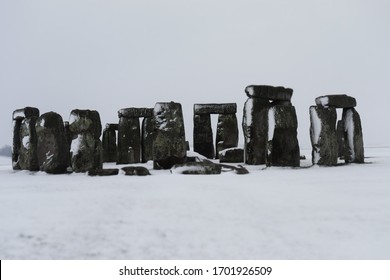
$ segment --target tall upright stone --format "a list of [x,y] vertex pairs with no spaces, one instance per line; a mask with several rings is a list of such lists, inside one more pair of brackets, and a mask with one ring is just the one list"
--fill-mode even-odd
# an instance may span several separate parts
[[230,148],[237,147],[238,143],[238,126],[236,114],[218,114],[218,120],[216,136],[216,158],[220,157],[219,156],[219,152]]
[[154,121],[153,117],[145,117],[142,122],[142,131],[141,142],[142,158],[142,162],[145,163],[151,160],[153,160],[153,150],[154,134],[153,136],[154,128]]
[[194,151],[208,158],[213,159],[215,154],[214,150],[213,137],[210,114],[194,114],[194,122],[193,139]]
[[364,147],[362,130],[361,121],[360,117],[357,111],[353,108],[345,108],[343,112],[342,120],[344,125],[344,158],[346,163],[364,163]]
[[275,166],[289,166],[296,167],[300,166],[300,152],[297,134],[298,123],[295,108],[294,106],[274,105],[269,110],[269,137],[271,145],[270,150],[270,154],[268,160],[268,164]]
[[[33,162],[36,161],[36,147],[34,122],[39,115],[39,109],[32,107],[26,107],[14,111],[12,116],[13,120],[13,136],[12,159],[12,165],[14,170],[24,169],[31,170],[35,170],[37,165]],[[24,163],[22,163],[23,167],[20,166],[20,152],[24,153],[22,155]],[[23,135],[21,135],[22,124],[25,119]],[[27,146],[26,140],[31,138],[32,142],[28,141],[29,144]],[[23,148],[21,144],[25,144]],[[26,141],[23,143],[21,142]]]
[[117,160],[117,143],[116,138],[117,140],[116,132],[118,129],[118,124],[106,124],[106,126],[103,132],[102,140],[103,144],[103,161],[106,162],[116,162]]
[[55,174],[65,173],[69,162],[69,152],[67,148],[67,142],[65,132],[63,119],[60,115],[54,112],[49,112],[42,115],[37,119],[36,123],[37,147],[37,153],[39,168],[42,171]]
[[178,163],[184,163],[186,159],[186,145],[184,123],[181,103],[169,102],[171,103],[156,103],[154,108],[155,136],[153,146],[153,153],[154,169],[169,169],[174,165]]
[[120,117],[119,121],[118,132],[118,153],[117,164],[123,164],[136,163],[140,162],[140,149],[141,144],[140,133],[140,123],[138,118],[134,118]]
[[102,127],[99,113],[94,110],[84,110],[74,109],[70,115],[69,128],[72,135],[72,140],[70,152],[71,156],[71,165],[74,172],[87,172],[91,170],[97,170],[102,169],[103,157],[103,150],[101,141],[99,139],[102,131]]
[[23,170],[38,171],[39,169],[38,159],[37,152],[37,139],[35,127],[37,118],[39,118],[35,116],[29,118],[25,118],[22,122],[20,130],[20,134],[21,144],[19,152],[19,164],[21,169]]
[[344,145],[345,147],[344,140],[344,124],[343,120],[339,120],[337,123],[336,132],[337,130],[337,134],[338,152],[338,157],[340,158],[344,158]]
[[337,113],[335,107],[329,107],[311,106],[309,110],[310,112],[310,135],[312,147],[312,163],[314,164],[331,166],[337,164],[338,156],[338,148],[336,128]]

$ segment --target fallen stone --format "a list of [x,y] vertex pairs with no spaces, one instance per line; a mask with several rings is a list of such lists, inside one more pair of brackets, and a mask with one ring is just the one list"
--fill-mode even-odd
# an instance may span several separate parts
[[220,114],[218,117],[217,129],[216,134],[216,158],[220,157],[219,156],[219,152],[228,148],[237,147],[238,143],[238,126],[236,114]]
[[364,163],[364,149],[362,129],[360,117],[358,113],[353,107],[349,109],[344,109],[342,118],[344,125],[344,158],[346,163]]
[[153,117],[153,108],[137,108],[131,107],[133,108],[125,108],[118,111],[118,117],[121,118],[121,117],[128,118],[140,118],[144,117],[145,118],[149,118]]
[[261,98],[269,100],[290,101],[293,93],[293,91],[291,88],[277,87],[265,85],[251,85],[246,87],[245,91],[248,97],[251,98]]
[[244,162],[244,150],[240,148],[234,147],[236,148],[230,148],[223,150],[219,152],[219,158],[220,162],[233,163]]
[[130,166],[128,167],[123,167],[122,169],[125,173],[125,175],[132,176],[144,176],[151,175],[148,169],[144,167],[140,166]]
[[172,173],[182,174],[189,175],[212,175],[221,174],[222,168],[221,166],[207,162],[186,162],[188,163],[178,164],[174,165],[171,170]]
[[154,110],[154,117],[155,127],[154,134],[155,136],[153,146],[153,153],[154,169],[170,169],[173,165],[186,162],[186,153],[185,134],[183,116],[181,104],[179,103],[169,102],[171,103],[156,103]]
[[332,107],[324,108],[326,107],[311,106],[309,112],[310,110],[310,135],[312,147],[312,164],[324,165],[328,166],[337,165],[338,155],[338,149],[336,129],[336,124],[337,116],[336,109]]
[[67,141],[65,133],[63,118],[58,114],[54,112],[49,112],[40,116],[36,121],[37,151],[38,162],[40,170],[49,173],[57,174],[62,173],[66,173],[69,161],[69,151],[67,148]]
[[89,170],[88,173],[89,176],[113,176],[118,175],[119,171],[120,170],[115,168],[113,169],[103,169]]
[[221,104],[214,103],[211,103],[207,104],[194,104],[194,113],[195,115],[208,114],[235,114],[237,111],[237,104],[235,103],[219,103]]
[[215,154],[214,149],[213,139],[213,135],[211,123],[211,119],[209,114],[201,114],[203,115],[194,114],[194,126],[193,135],[194,151],[208,158],[213,159]]
[[343,94],[338,94],[340,95],[329,95],[317,97],[315,100],[317,106],[325,107],[346,108],[352,108],[356,106],[356,99],[347,95]]

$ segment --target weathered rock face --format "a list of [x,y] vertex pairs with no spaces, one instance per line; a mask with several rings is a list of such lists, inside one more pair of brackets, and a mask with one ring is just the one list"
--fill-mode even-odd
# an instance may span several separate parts
[[119,119],[118,134],[118,151],[117,164],[123,164],[136,163],[140,162],[141,142],[140,127],[140,123],[138,118],[128,118],[122,117]]
[[300,151],[297,136],[297,129],[298,125],[295,107],[291,106],[282,106],[279,105],[273,106],[269,109],[269,136],[271,145],[270,150],[270,154],[268,160],[268,164],[275,166],[287,166],[298,167],[300,164]]
[[175,164],[184,163],[186,158],[186,153],[185,134],[183,117],[181,104],[179,103],[169,102],[171,103],[156,103],[154,110],[154,120],[155,124],[153,150],[154,169],[169,169]]
[[[22,121],[26,119],[35,118],[39,117],[39,109],[32,107],[26,107],[24,108],[15,110],[12,115],[13,123],[13,135],[12,158],[12,165],[14,170],[18,170],[23,169],[19,163],[20,155],[20,151],[22,143],[21,134],[20,136],[21,131]],[[25,167],[27,166],[25,161],[24,166]],[[31,168],[35,169],[32,165]],[[33,132],[30,133],[35,133],[35,131]]]
[[362,130],[361,122],[360,117],[357,111],[353,108],[343,109],[343,115],[342,119],[344,126],[344,157],[346,163],[364,163],[364,148]]
[[125,173],[125,175],[130,176],[144,176],[151,175],[148,169],[144,167],[140,166],[130,166],[128,167],[123,167],[122,169]]
[[23,120],[20,129],[20,140],[21,144],[19,152],[19,164],[20,168],[24,170],[37,171],[39,170],[38,158],[37,153],[37,138],[35,129],[36,121],[38,117],[34,116]]
[[268,130],[268,116],[269,102],[267,99],[259,98],[249,98],[244,105],[243,120],[242,124],[245,141],[245,163],[251,165],[257,165],[266,163],[267,148]]
[[142,122],[142,131],[141,142],[142,158],[142,162],[145,163],[151,160],[153,160],[153,146],[154,138],[153,134],[154,130],[154,119],[151,117],[145,117]]
[[214,158],[214,153],[213,134],[212,130],[210,114],[194,114],[194,128],[193,132],[194,146],[194,151],[210,159]]
[[344,122],[341,120],[340,119],[337,123],[337,134],[338,152],[338,157],[340,158],[344,158],[344,129]]
[[345,108],[351,108],[356,106],[356,99],[347,95],[341,94],[337,95],[329,95],[317,97],[315,100],[317,106],[322,107],[326,107]]
[[338,149],[336,129],[336,124],[337,116],[336,109],[331,107],[326,108],[324,107],[310,106],[310,119],[311,123],[310,130],[310,135],[312,146],[312,160],[313,164],[323,165],[327,165],[329,166],[337,164],[338,154]]
[[88,171],[88,175],[91,176],[113,176],[118,175],[119,171],[119,169],[114,168],[112,169],[92,169]]
[[69,128],[72,135],[72,139],[70,152],[71,158],[71,165],[74,172],[85,172],[96,169],[102,169],[103,157],[103,151],[102,144],[99,138],[102,130],[99,113],[97,111],[87,110],[77,110],[72,110],[70,117]]
[[116,132],[118,129],[118,124],[106,124],[106,126],[103,132],[102,143],[103,141],[103,161],[106,162],[116,162],[117,160],[117,149]]
[[219,152],[219,158],[221,163],[225,162],[226,163],[237,163],[244,162],[244,150],[240,148],[229,148]]
[[293,90],[289,88],[279,87],[270,86],[266,85],[251,85],[246,87],[245,91],[248,97],[251,98],[261,98],[269,100],[290,101],[293,93]]
[[131,107],[133,108],[125,108],[118,111],[118,116],[119,118],[123,117],[128,118],[140,118],[144,117],[145,118],[149,118],[153,117],[153,108],[137,108]]
[[220,165],[215,164],[208,162],[186,162],[188,163],[177,164],[173,166],[171,171],[174,173],[180,174],[191,175],[214,175],[221,174],[222,168]]
[[230,148],[237,147],[238,143],[238,126],[236,114],[221,114],[218,116],[218,120],[216,136],[216,158],[220,157],[219,156],[219,152],[226,149]]
[[61,173],[65,173],[69,162],[69,152],[67,149],[67,143],[63,120],[61,116],[54,112],[49,112],[42,115],[37,119],[36,123],[37,147],[37,153],[39,168],[42,171],[55,174]]
[[235,103],[210,103],[208,104],[194,104],[194,114],[198,115],[209,114],[207,115],[214,114],[235,114],[237,111],[237,104]]

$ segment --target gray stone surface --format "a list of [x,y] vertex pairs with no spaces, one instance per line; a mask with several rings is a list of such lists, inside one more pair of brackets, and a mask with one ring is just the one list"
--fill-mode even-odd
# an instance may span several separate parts
[[155,136],[153,146],[153,153],[154,169],[170,169],[174,164],[183,163],[186,159],[186,154],[185,133],[183,117],[182,108],[180,103],[171,102],[169,103],[156,103],[154,110],[154,114],[155,128],[154,132]]
[[154,119],[149,117],[143,119],[142,124],[141,146],[142,156],[142,162],[145,163],[151,160],[153,160],[153,146],[154,138],[153,134],[154,130]]
[[194,104],[194,114],[235,114],[237,111],[237,104],[235,103],[209,103],[207,104]]
[[237,163],[244,162],[244,150],[236,147],[237,148],[230,148],[219,152],[219,159],[221,163],[225,162],[226,163]]
[[114,168],[112,169],[101,169],[89,170],[88,173],[89,176],[114,176],[119,174],[119,169]]
[[128,167],[123,167],[122,169],[125,173],[125,175],[130,176],[146,176],[151,175],[148,169],[144,167],[140,166],[130,166]]
[[329,95],[317,97],[315,100],[317,106],[325,107],[346,108],[351,108],[356,106],[356,99],[350,96],[343,94],[340,94],[336,95]]
[[118,154],[117,163],[120,164],[139,163],[140,161],[141,145],[140,122],[138,118],[128,118],[122,117],[119,119],[118,134]]
[[245,157],[245,163],[251,165],[258,165],[266,163],[267,148],[268,134],[268,115],[269,103],[267,99],[259,98],[250,98],[245,102],[244,107],[243,120],[242,124],[245,141],[244,143]]
[[331,166],[337,164],[338,156],[338,149],[336,127],[337,114],[335,108],[329,107],[328,108],[315,106],[311,106],[309,112],[310,110],[310,120],[311,124],[310,129],[310,135],[312,146],[312,163],[314,164]]
[[186,162],[188,163],[177,164],[172,167],[172,171],[175,173],[183,174],[188,175],[216,175],[221,174],[222,168],[220,165],[214,164],[210,162]]
[[338,157],[340,158],[344,158],[344,129],[344,124],[343,120],[339,120],[337,123],[337,134],[338,152]]
[[344,158],[346,163],[364,163],[364,149],[363,136],[360,116],[354,108],[344,109],[343,112],[342,120],[344,124],[344,133],[345,131],[344,137],[345,141],[344,142]]
[[99,113],[94,110],[84,110],[76,109],[71,111],[69,123],[69,128],[71,133],[73,137],[78,134],[85,133],[92,133],[95,139],[100,138],[102,131],[102,127]]
[[21,169],[23,170],[38,171],[39,169],[38,159],[37,152],[37,139],[35,127],[37,118],[39,118],[35,116],[23,119],[20,129],[20,138],[21,144],[19,152],[19,164]]
[[290,101],[293,93],[293,90],[290,88],[281,87],[281,86],[277,87],[266,85],[251,85],[246,87],[245,91],[248,97],[251,98],[261,98],[269,100]]
[[220,114],[218,117],[217,129],[216,134],[216,158],[220,157],[219,156],[219,152],[228,148],[237,147],[238,143],[238,126],[236,114]]
[[214,148],[213,139],[213,135],[211,123],[211,119],[209,114],[201,114],[203,115],[194,114],[194,122],[193,139],[194,151],[208,158],[213,159],[215,155]]
[[117,140],[116,131],[118,127],[118,125],[110,124],[106,124],[106,126],[104,130],[103,131],[102,141],[103,145],[103,161],[106,162],[116,162],[117,160]]
[[65,132],[63,119],[60,115],[54,112],[49,112],[42,115],[37,119],[36,124],[37,146],[37,151],[38,163],[41,171],[54,174],[65,173],[69,162],[69,152],[67,149],[67,142]]
[[118,112],[118,116],[119,118],[123,117],[128,118],[134,118],[153,117],[153,108],[137,108],[131,107],[133,108],[128,108],[120,109]]
[[26,118],[35,117],[39,117],[39,109],[34,107],[26,107],[24,108],[15,110],[13,113],[13,120],[22,120]]
[[271,140],[270,154],[268,158],[268,164],[272,166],[289,166],[296,167],[300,166],[300,150],[297,135],[298,124],[295,107],[291,106],[272,106],[269,112],[269,116],[273,118],[274,124],[272,133],[273,136]]

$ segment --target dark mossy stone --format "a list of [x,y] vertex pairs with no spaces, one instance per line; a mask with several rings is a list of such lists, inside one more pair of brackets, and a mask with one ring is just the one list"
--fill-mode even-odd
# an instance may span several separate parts
[[129,166],[127,167],[123,167],[122,169],[125,173],[125,175],[132,176],[144,176],[151,175],[148,169],[144,167],[140,166]]
[[364,163],[364,148],[362,128],[360,116],[357,111],[353,108],[349,108],[343,110],[342,120],[344,124],[344,158],[346,163]]
[[69,153],[63,120],[61,116],[54,112],[49,112],[40,116],[36,121],[37,151],[38,162],[40,170],[49,173],[57,174],[66,172],[69,162]]
[[317,97],[315,100],[317,106],[324,107],[346,108],[352,108],[356,106],[356,99],[350,96],[343,94],[340,94],[336,95],[328,95]]
[[246,87],[245,91],[248,97],[251,98],[261,98],[269,100],[271,100],[290,101],[293,93],[293,91],[291,88],[287,88],[279,86],[277,87],[266,85],[251,85]]
[[344,124],[343,120],[339,120],[337,123],[337,129],[336,127],[337,133],[338,150],[338,154],[339,158],[344,158],[344,145],[345,147],[344,138]]
[[26,107],[24,108],[15,110],[13,113],[13,120],[23,120],[24,118],[39,117],[39,109],[34,107]]
[[244,150],[236,147],[237,148],[231,148],[223,150],[219,152],[219,157],[221,164],[222,162],[229,163],[233,163],[244,162]]
[[20,140],[21,144],[19,152],[19,164],[21,169],[23,170],[38,171],[39,169],[38,159],[37,152],[37,137],[35,128],[37,117],[34,116],[29,118],[25,118],[22,122],[20,129]]
[[154,121],[155,127],[154,132],[153,153],[154,169],[170,169],[175,164],[180,163],[184,163],[186,159],[186,154],[185,133],[182,109],[181,104],[173,102],[167,103],[156,103],[154,110]]
[[105,127],[106,130],[110,130],[117,131],[119,127],[119,124],[115,123],[107,123]]
[[13,120],[12,126],[13,124],[13,137],[12,156],[12,164],[13,170],[20,170],[21,168],[19,164],[19,158],[21,145],[20,132],[21,127],[22,123],[22,120],[18,119],[14,120]]
[[213,137],[213,133],[211,123],[211,118],[209,114],[201,114],[203,115],[194,114],[194,126],[193,135],[194,147],[194,151],[210,159],[213,159],[215,154],[214,151]]
[[269,101],[265,99],[259,98],[250,98],[244,103],[243,117],[242,128],[243,126],[244,139],[245,163],[251,165],[258,165],[266,163],[268,131],[268,117]]
[[86,172],[92,170],[97,170],[102,169],[103,159],[102,160],[103,155],[102,144],[100,140],[94,138],[93,134],[89,133],[83,133],[76,136],[72,141],[70,153],[71,157],[71,166],[74,172],[81,173]]
[[120,109],[118,112],[118,117],[121,118],[121,117],[128,118],[148,118],[153,117],[153,108],[139,108],[131,107],[133,108],[128,108]]
[[102,141],[103,147],[103,161],[106,162],[116,162],[117,160],[117,148],[116,131],[115,129],[111,129],[106,127],[103,131]]
[[216,134],[216,158],[220,157],[219,156],[219,152],[228,148],[237,147],[238,143],[238,124],[236,114],[220,114],[218,117],[217,129]]
[[118,175],[119,171],[120,170],[115,168],[113,169],[103,169],[89,170],[88,173],[89,176],[113,176]]
[[142,160],[143,164],[151,160],[153,160],[153,151],[154,133],[153,135],[154,129],[154,119],[149,117],[143,119],[142,124],[141,146]]
[[237,111],[237,104],[235,103],[209,103],[207,104],[194,104],[194,114],[235,114]]
[[338,146],[337,139],[336,126],[337,116],[336,109],[332,107],[324,108],[326,107],[310,106],[310,120],[311,124],[310,129],[310,135],[312,147],[312,163],[314,164],[330,166],[337,165],[338,155]]
[[70,132],[72,133],[73,137],[78,134],[85,133],[92,133],[95,139],[100,138],[102,131],[102,127],[99,113],[94,110],[84,110],[76,109],[71,111],[69,125]]
[[172,172],[173,170],[176,174],[177,173],[188,175],[216,175],[221,174],[222,168],[220,165],[215,164],[208,162],[188,162],[181,164],[177,164],[172,167]]
[[117,163],[120,164],[139,163],[141,159],[141,141],[140,122],[138,118],[126,118],[122,117],[119,119],[118,134],[118,148]]

